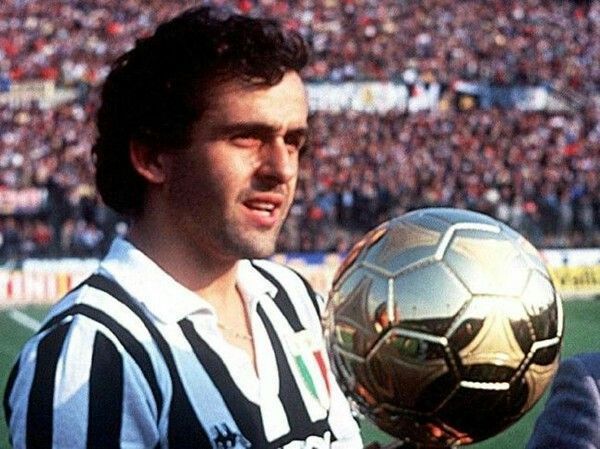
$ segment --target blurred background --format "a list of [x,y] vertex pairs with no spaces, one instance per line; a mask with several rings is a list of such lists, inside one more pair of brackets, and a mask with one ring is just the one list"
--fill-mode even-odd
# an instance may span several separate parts
[[[312,46],[312,59],[305,72],[311,107],[310,155],[302,160],[297,196],[279,241],[277,258],[303,271],[325,295],[337,265],[354,241],[380,222],[416,208],[442,206],[466,208],[490,214],[522,233],[540,250],[565,301],[565,354],[600,348],[600,261],[600,1],[304,0],[250,0],[202,2],[166,0],[3,0],[0,6],[0,381],[2,386],[20,345],[35,330],[49,305],[92,270],[114,236],[127,234],[127,222],[103,205],[95,192],[90,154],[100,87],[110,68],[110,62],[162,22],[189,6],[210,3],[254,15],[275,17],[302,34]],[[539,406],[514,427],[490,441],[472,447],[501,449],[524,446]],[[365,440],[387,439],[366,423]],[[7,445],[3,416],[0,412],[0,448]]]

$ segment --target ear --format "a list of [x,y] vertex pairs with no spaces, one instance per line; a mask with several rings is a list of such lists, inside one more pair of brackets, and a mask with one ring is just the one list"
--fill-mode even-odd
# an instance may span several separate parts
[[129,153],[131,162],[134,169],[147,181],[152,184],[162,184],[165,180],[165,175],[164,154],[159,151],[153,150],[146,145],[138,141],[132,140],[129,145]]

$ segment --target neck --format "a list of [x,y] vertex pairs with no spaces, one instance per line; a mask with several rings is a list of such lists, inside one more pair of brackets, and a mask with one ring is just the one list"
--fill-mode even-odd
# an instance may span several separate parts
[[237,260],[221,260],[195,250],[194,246],[188,241],[183,241],[162,228],[158,230],[144,223],[137,222],[132,225],[128,238],[131,242],[178,282],[210,302],[221,301],[225,298],[233,298],[238,296],[235,288]]

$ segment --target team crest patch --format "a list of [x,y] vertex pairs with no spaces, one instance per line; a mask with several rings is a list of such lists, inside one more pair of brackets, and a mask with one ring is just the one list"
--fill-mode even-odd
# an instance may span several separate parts
[[222,423],[217,426],[213,426],[213,443],[217,449],[250,449],[252,444],[240,433],[232,431],[227,425],[226,423]]
[[294,360],[296,370],[303,382],[305,388],[319,403],[323,408],[328,409],[330,401],[330,386],[327,371],[326,361],[324,349],[306,329],[295,333],[287,337],[287,342]]

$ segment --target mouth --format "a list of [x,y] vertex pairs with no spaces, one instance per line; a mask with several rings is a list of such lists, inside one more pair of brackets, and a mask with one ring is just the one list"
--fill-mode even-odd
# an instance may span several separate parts
[[242,202],[248,216],[252,222],[260,227],[272,227],[279,221],[279,212],[283,203],[283,199],[281,195],[271,194],[264,194],[262,195],[254,196],[247,199]]
[[259,201],[247,201],[243,203],[245,207],[249,209],[255,213],[267,216],[273,215],[277,207],[274,203]]

